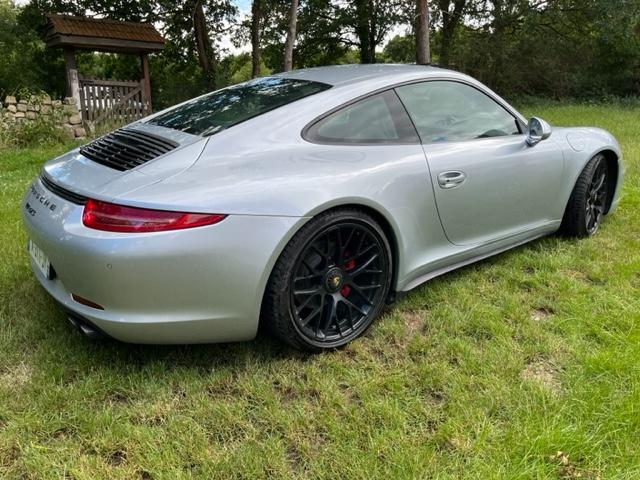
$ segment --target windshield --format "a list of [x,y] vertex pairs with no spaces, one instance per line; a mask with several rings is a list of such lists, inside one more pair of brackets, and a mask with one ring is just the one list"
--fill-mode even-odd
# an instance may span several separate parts
[[214,92],[190,101],[153,118],[148,123],[157,125],[201,136],[208,136],[274,109],[328,89],[331,85],[317,82],[286,78],[272,77],[264,77]]

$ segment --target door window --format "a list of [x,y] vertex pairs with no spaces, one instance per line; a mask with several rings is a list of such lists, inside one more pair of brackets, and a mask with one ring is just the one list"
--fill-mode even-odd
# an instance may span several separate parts
[[487,95],[477,89],[463,83],[448,81],[430,81],[397,87],[396,91],[410,115],[423,143],[470,140],[475,139],[520,134],[520,128],[515,117]]

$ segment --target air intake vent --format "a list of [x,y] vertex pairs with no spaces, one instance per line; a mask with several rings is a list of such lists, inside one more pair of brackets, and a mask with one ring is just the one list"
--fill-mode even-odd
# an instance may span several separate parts
[[84,196],[66,189],[56,184],[50,180],[41,172],[40,179],[45,188],[56,195],[70,202],[80,205],[84,205],[88,198]]
[[117,170],[124,171],[132,169],[164,154],[176,148],[178,144],[172,141],[144,132],[137,130],[122,128],[97,139],[81,148],[80,153],[86,157],[98,163]]

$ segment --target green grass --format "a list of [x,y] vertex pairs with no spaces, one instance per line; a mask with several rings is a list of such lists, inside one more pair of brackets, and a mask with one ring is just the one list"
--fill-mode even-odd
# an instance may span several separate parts
[[265,337],[245,344],[171,347],[132,346],[114,342],[90,343],[71,331],[63,316],[29,273],[19,212],[22,194],[44,160],[65,150],[63,146],[0,153],[0,478],[88,479],[265,478],[614,478],[640,478],[640,139],[638,127],[640,108],[546,104],[533,112],[557,125],[597,125],[612,131],[622,143],[628,168],[622,203],[595,238],[579,242],[550,237],[431,281],[393,305],[365,336],[342,351],[316,356],[301,355]]

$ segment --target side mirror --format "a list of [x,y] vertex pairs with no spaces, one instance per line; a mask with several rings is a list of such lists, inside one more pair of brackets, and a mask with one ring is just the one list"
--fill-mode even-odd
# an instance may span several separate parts
[[528,145],[532,147],[544,140],[548,139],[552,132],[551,126],[548,123],[541,119],[536,117],[530,119],[528,126],[528,129],[526,133],[526,141]]

